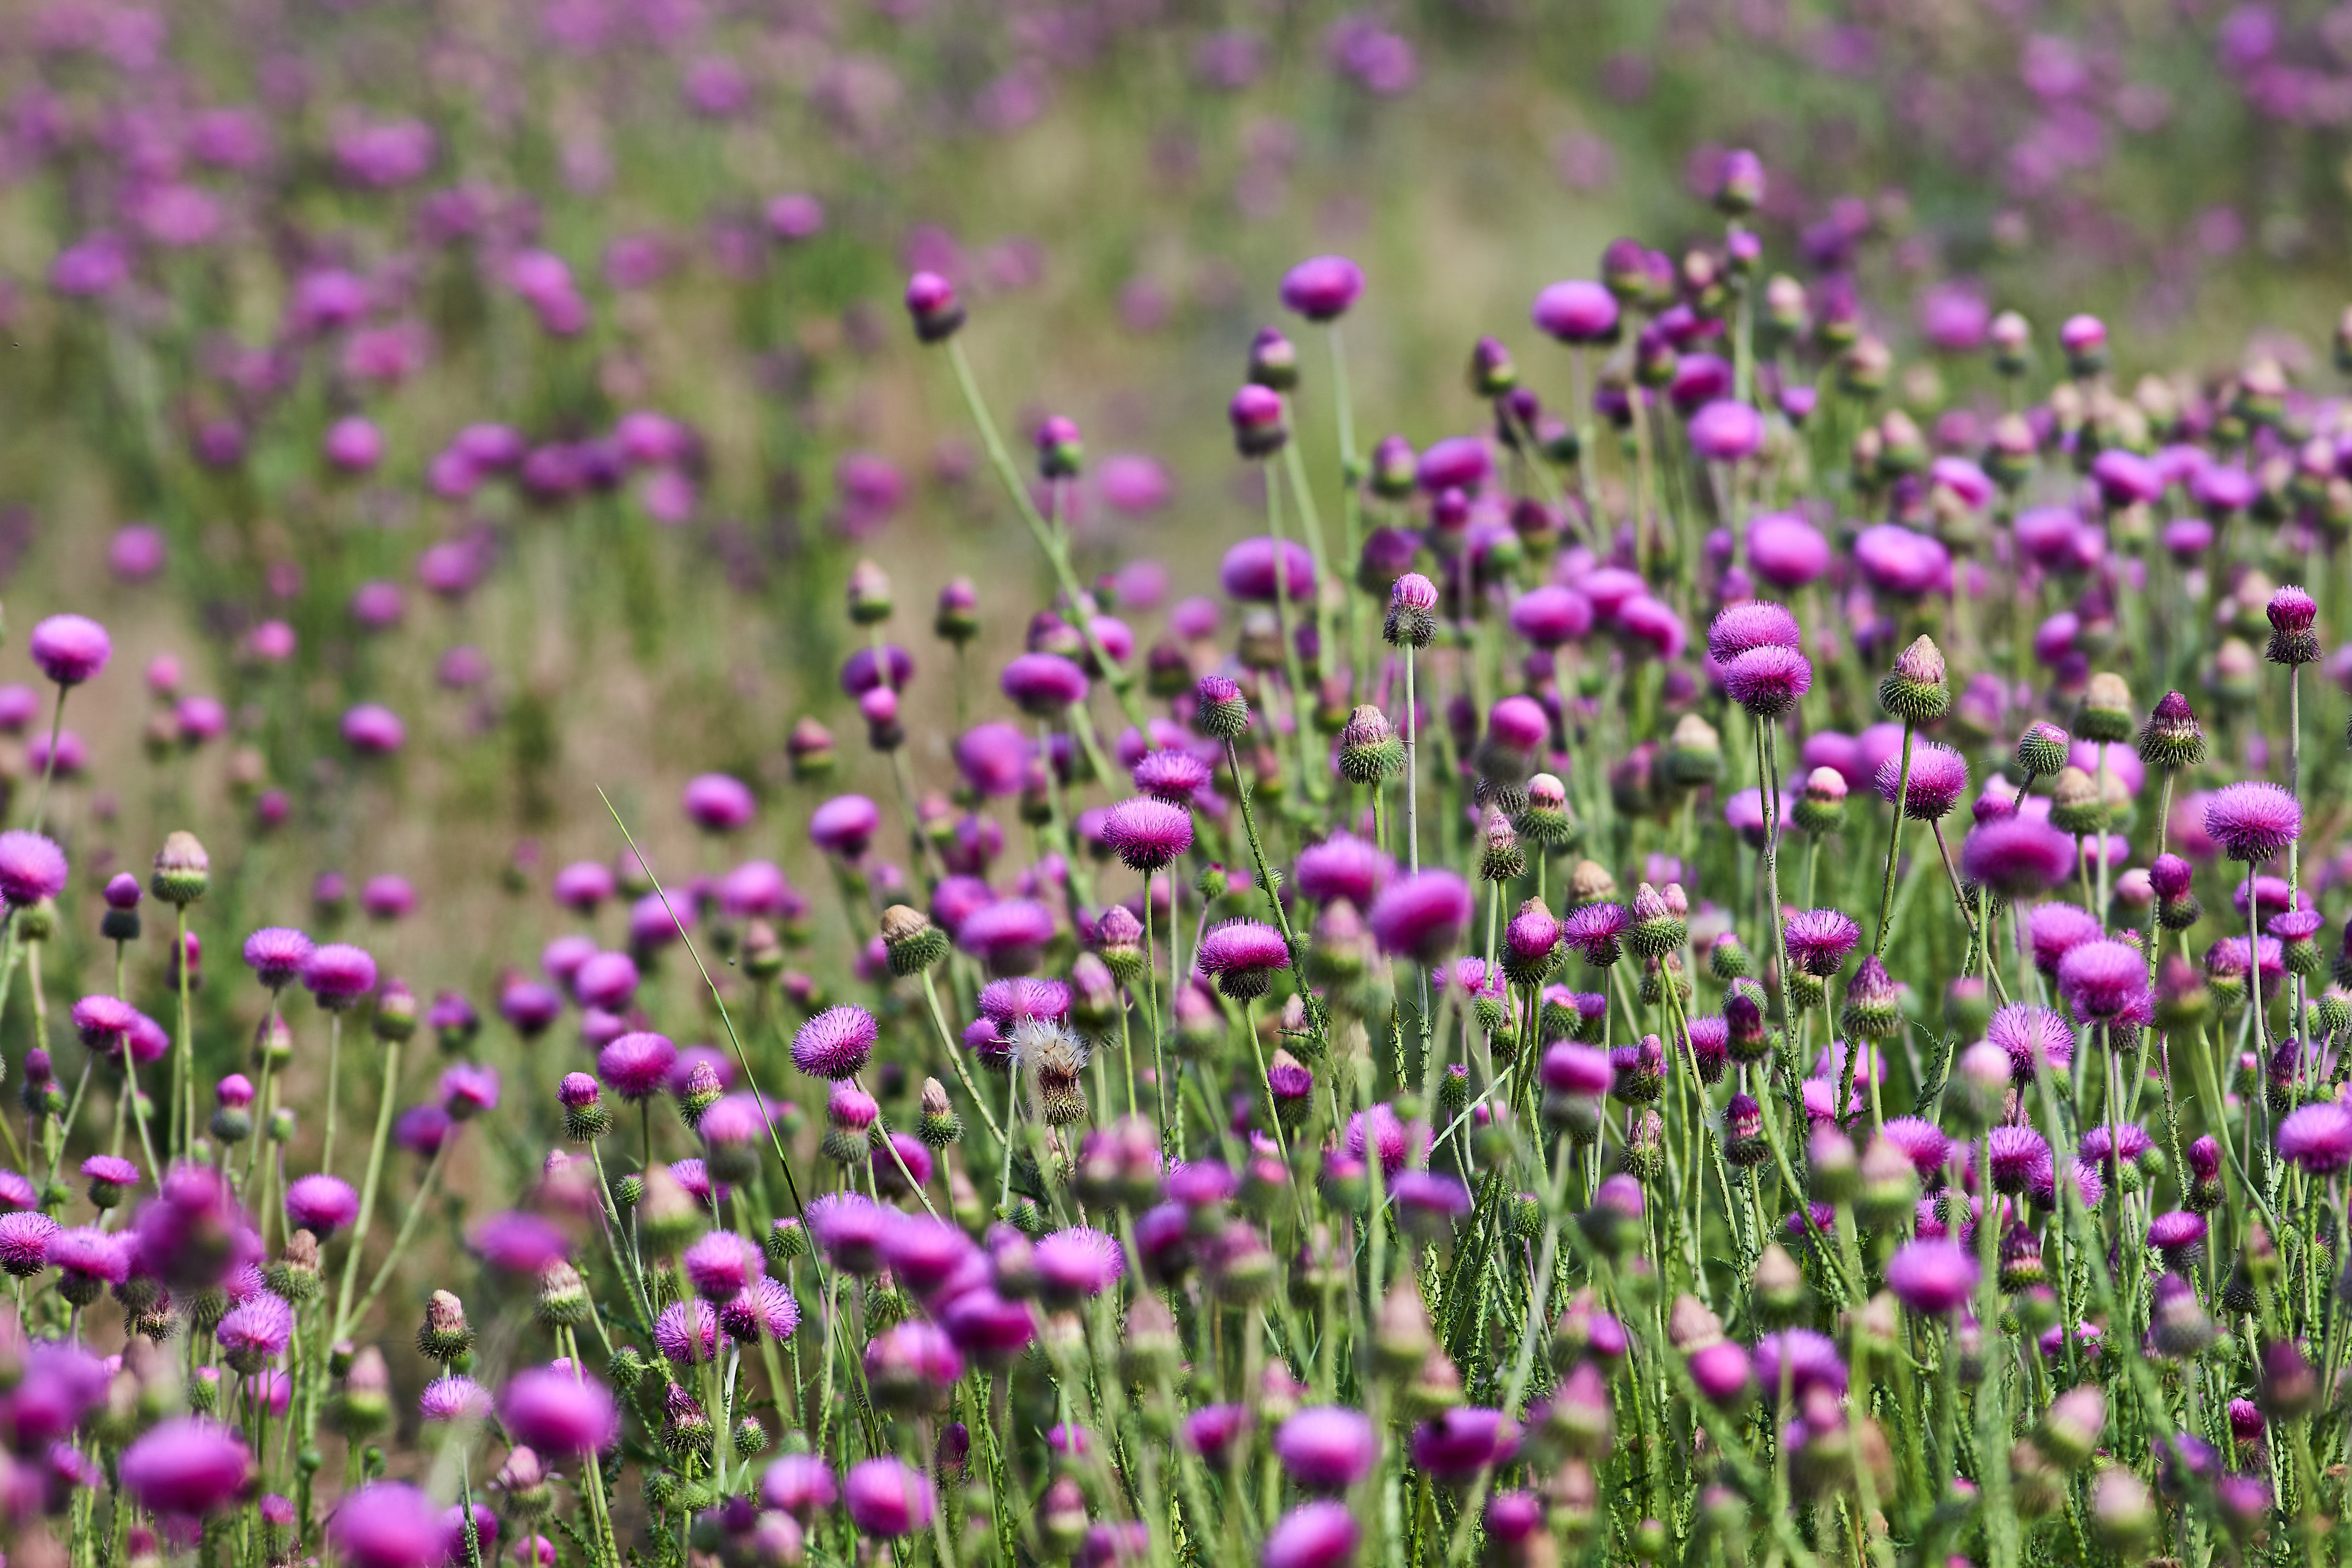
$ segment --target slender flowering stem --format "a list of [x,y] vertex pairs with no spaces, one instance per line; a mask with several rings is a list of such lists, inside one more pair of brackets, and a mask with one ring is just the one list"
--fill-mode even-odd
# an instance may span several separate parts
[[1906,822],[1915,726],[1909,719],[1905,720],[1899,774],[1882,889],[1881,904],[1873,952],[1883,957],[1892,921],[1895,871]]

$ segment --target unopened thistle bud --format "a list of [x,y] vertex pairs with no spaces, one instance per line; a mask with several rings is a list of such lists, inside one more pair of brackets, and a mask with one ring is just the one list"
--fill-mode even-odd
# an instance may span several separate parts
[[1299,377],[1299,362],[1297,347],[1284,333],[1273,327],[1261,328],[1251,342],[1245,375],[1252,385],[1285,393],[1296,387]]
[[878,564],[868,559],[858,561],[849,572],[845,588],[847,612],[853,623],[862,626],[876,625],[887,620],[895,611],[891,585],[887,575]]
[[111,879],[103,889],[106,909],[101,920],[101,934],[106,940],[121,942],[138,940],[142,932],[138,910],[142,890],[136,876],[122,872]]
[[1343,777],[1358,784],[1373,784],[1402,773],[1405,759],[1402,742],[1392,724],[1377,706],[1362,703],[1352,710],[1339,736],[1339,766]]
[[2002,311],[1994,318],[1988,331],[1995,369],[2004,376],[2019,376],[2029,367],[2032,328],[2024,317],[2014,310]]
[[977,611],[977,593],[969,578],[957,576],[940,588],[936,603],[933,627],[935,635],[960,648],[979,634],[981,625]]
[[397,976],[385,980],[376,994],[371,1022],[371,1032],[379,1039],[388,1042],[404,1042],[413,1037],[420,1016],[418,1001],[412,988]]
[[2292,667],[2316,662],[2321,651],[2315,626],[2316,605],[2312,596],[2300,586],[2287,585],[2275,590],[2264,611],[2272,629],[2266,657],[2271,662]]
[[2060,771],[2053,792],[2049,819],[2052,825],[2065,833],[2076,836],[2101,833],[2107,824],[2108,811],[2093,776],[2083,769],[2071,765]]
[[1624,934],[1625,946],[1640,957],[1655,959],[1677,951],[1689,938],[1687,920],[1675,912],[1667,897],[1647,881],[1641,883],[1630,908],[1631,921]]
[[594,1077],[577,1071],[567,1075],[559,1084],[558,1098],[562,1107],[566,1139],[581,1143],[592,1142],[611,1130],[612,1121],[609,1108],[603,1103],[600,1086]]
[[2133,727],[2129,686],[2121,676],[2109,671],[2091,675],[2076,721],[2076,733],[2084,738],[2102,744],[2126,742],[2131,738]]
[[1654,1108],[1642,1110],[1623,1142],[1621,1155],[1621,1169],[1647,1185],[1654,1182],[1666,1170],[1664,1115]]
[[1848,984],[1839,1024],[1847,1036],[1876,1040],[1891,1037],[1901,1026],[1899,991],[1882,961],[1875,954],[1865,957]]
[[191,833],[182,830],[171,833],[154,859],[150,889],[157,899],[183,909],[204,899],[209,885],[209,858],[201,842]]
[[2016,757],[2021,770],[2032,779],[2055,774],[2066,765],[2070,752],[2070,738],[2065,731],[2053,723],[2041,721],[2029,726],[2021,737],[2017,746]]
[[534,1313],[540,1322],[551,1326],[577,1326],[587,1322],[594,1310],[583,1279],[569,1262],[558,1259],[541,1271]]
[[949,937],[921,911],[898,903],[884,910],[879,928],[890,972],[896,976],[908,977],[928,971],[946,958],[950,945]]
[[391,1413],[389,1373],[381,1351],[371,1345],[352,1352],[346,1347],[342,1352],[349,1357],[342,1392],[331,1402],[331,1412],[333,1426],[348,1437],[357,1439],[373,1436],[389,1425]]
[[754,919],[745,926],[740,946],[740,963],[745,974],[756,983],[764,984],[774,981],[783,971],[787,960],[784,947],[774,927],[765,920]]
[[2166,772],[2179,772],[2200,766],[2207,757],[2206,737],[2185,695],[2174,689],[2160,699],[2138,733],[2137,754],[2147,765]]
[[926,1078],[920,1092],[916,1131],[919,1140],[932,1149],[943,1149],[960,1141],[962,1131],[961,1122],[951,1106],[943,1085],[935,1078]]
[[939,343],[952,336],[965,321],[965,311],[950,281],[936,273],[924,271],[912,275],[905,289],[904,302],[919,341],[926,344]]
[[1764,1135],[1762,1110],[1758,1101],[1745,1092],[1735,1092],[1727,1103],[1723,1120],[1723,1152],[1727,1163],[1736,1167],[1748,1168],[1759,1165],[1770,1157],[1769,1146]]
[[420,1353],[428,1360],[446,1365],[469,1352],[476,1339],[460,1299],[446,1290],[435,1290],[429,1299],[416,1341]]
[[712,1063],[706,1059],[696,1062],[688,1071],[683,1085],[676,1096],[676,1104],[679,1115],[689,1130],[698,1130],[702,1115],[723,1097],[724,1089]]
[[646,1250],[660,1258],[672,1258],[707,1227],[701,1207],[667,1167],[656,1163],[641,1176],[641,1193],[635,1206],[640,1242]]
[[1565,787],[1561,780],[1550,773],[1537,773],[1530,777],[1525,788],[1526,803],[1514,818],[1514,826],[1520,838],[1547,855],[1572,848],[1580,836],[1577,824],[1568,809]]
[[1487,399],[1501,398],[1517,385],[1518,377],[1507,346],[1491,336],[1483,336],[1475,344],[1470,357],[1467,374],[1468,384],[1475,395]]
[[1480,865],[1481,877],[1486,880],[1499,883],[1513,880],[1526,873],[1527,858],[1508,820],[1499,809],[1489,806],[1484,826],[1484,845]]
[[308,1229],[297,1229],[289,1237],[279,1257],[264,1268],[264,1278],[270,1289],[290,1304],[302,1305],[317,1299],[322,1290],[320,1271],[320,1248],[316,1237]]
[[1767,997],[1761,986],[1752,979],[1736,979],[1725,989],[1723,1009],[1727,1028],[1727,1053],[1733,1061],[1751,1065],[1770,1054],[1770,1044],[1765,1020]]
[[781,1267],[806,1255],[809,1249],[809,1240],[805,1228],[797,1217],[786,1216],[775,1220],[762,1240],[762,1251],[772,1265]]
[[1073,479],[1081,471],[1085,451],[1082,431],[1075,421],[1064,416],[1047,416],[1039,425],[1034,438],[1040,477],[1049,480]]
[[829,730],[814,718],[804,717],[796,721],[788,737],[786,745],[792,773],[796,781],[808,782],[826,777],[834,772],[837,763],[834,739]]
[[1713,977],[1727,984],[1735,980],[1751,977],[1755,972],[1753,957],[1740,942],[1736,932],[1727,931],[1718,934],[1710,947],[1708,957],[1709,971]]
[[1431,580],[1419,573],[1409,572],[1397,578],[1390,592],[1390,604],[1383,627],[1383,637],[1391,646],[1418,649],[1427,647],[1434,638],[1436,627],[1434,613],[1439,601],[1438,590]]
[[1592,860],[1587,859],[1579,862],[1570,874],[1566,907],[1571,910],[1608,900],[1614,897],[1618,889],[1614,878],[1605,868]]
[[1280,450],[1289,438],[1283,401],[1279,393],[1258,382],[1239,388],[1228,404],[1228,417],[1237,452],[1246,459],[1263,459]]
[[1957,975],[1948,985],[1943,1001],[1943,1017],[1948,1030],[1959,1039],[1981,1038],[1989,1024],[1992,1013],[1991,1000],[1985,981],[1979,976]]
[[1944,657],[1931,637],[1922,635],[1902,651],[1879,688],[1879,703],[1887,713],[1912,724],[1924,724],[1941,718],[1948,710],[1951,701]]
[[1249,731],[1251,720],[1250,709],[1237,684],[1228,677],[1213,675],[1202,678],[1195,687],[1197,704],[1195,723],[1203,734],[1223,741],[1237,741]]
[[1660,762],[1667,779],[1680,787],[1694,789],[1710,785],[1720,778],[1724,766],[1719,732],[1702,717],[1696,712],[1685,714],[1675,725]]
[[1804,788],[1790,814],[1797,826],[1815,840],[1842,832],[1846,821],[1848,787],[1843,775],[1833,769],[1824,766],[1815,768],[1808,776]]
[[2021,1224],[2011,1224],[1999,1242],[1997,1279],[2000,1290],[2010,1295],[2046,1284],[2047,1275],[2038,1236]]

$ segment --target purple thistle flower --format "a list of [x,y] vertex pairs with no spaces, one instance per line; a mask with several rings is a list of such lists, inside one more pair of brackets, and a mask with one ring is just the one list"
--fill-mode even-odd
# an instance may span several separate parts
[[1948,1317],[1966,1305],[1980,1279],[1978,1260],[1958,1244],[1949,1241],[1914,1240],[1900,1247],[1885,1268],[1886,1286],[1906,1308],[1926,1316]]
[[1116,1283],[1124,1272],[1124,1256],[1117,1239],[1098,1230],[1082,1225],[1054,1232],[1037,1240],[1033,1249],[1033,1262],[1042,1296],[1051,1304],[1067,1306],[1098,1296]]
[[1360,296],[1365,284],[1361,271],[1351,259],[1333,254],[1311,258],[1294,266],[1284,277],[1279,291],[1285,306],[1313,321],[1330,321],[1343,314]]
[[763,1277],[750,1281],[744,1289],[719,1307],[719,1328],[740,1344],[754,1343],[762,1334],[778,1342],[788,1340],[800,1322],[800,1307],[789,1289],[777,1279]]
[[302,974],[315,950],[315,944],[301,931],[289,928],[268,927],[253,931],[244,945],[243,957],[262,984],[274,991],[280,990]]
[[810,840],[823,852],[853,860],[864,853],[880,826],[880,809],[871,799],[859,794],[838,795],[821,804],[811,816],[809,829]]
[[2352,1165],[2352,1111],[2335,1100],[2319,1100],[2291,1111],[2278,1125],[2274,1142],[2280,1156],[2314,1175],[2331,1175]]
[[2302,807],[2294,795],[2281,786],[2265,781],[2247,781],[2226,785],[2208,797],[2202,822],[2206,832],[2231,859],[2258,864],[2280,854],[2301,835]]
[[2106,1023],[2125,1016],[2147,1000],[2147,958],[2141,951],[2120,941],[2103,939],[2081,942],[2068,951],[2058,965],[2056,975],[2059,991],[2079,1017]]
[[2015,900],[2044,892],[2072,873],[2077,851],[2074,838],[2050,825],[2046,818],[2018,814],[1979,823],[1965,837],[1959,854],[1960,873],[1969,882],[1982,885],[2003,898]]
[[562,1232],[543,1216],[517,1211],[506,1211],[488,1216],[474,1227],[468,1238],[470,1248],[494,1267],[510,1274],[536,1276],[551,1264],[568,1258],[569,1243]]
[[315,948],[302,966],[301,980],[321,1006],[333,1010],[348,1009],[376,988],[377,972],[373,958],[363,950],[349,944],[332,943]]
[[1158,871],[1187,852],[1192,847],[1193,830],[1190,810],[1148,795],[1130,798],[1110,807],[1103,824],[1103,838],[1129,868],[1147,873]]
[[40,834],[21,828],[0,832],[0,897],[12,908],[26,908],[58,895],[64,887],[69,871],[66,856],[56,843]]
[[813,1454],[786,1454],[771,1465],[761,1480],[761,1498],[766,1505],[807,1524],[819,1513],[834,1507],[840,1492],[835,1472],[822,1457]]
[[1461,1406],[1444,1411],[1415,1428],[1409,1442],[1412,1466],[1442,1482],[1466,1482],[1486,1469],[1506,1462],[1517,1447],[1517,1426],[1499,1410],[1472,1406]]
[[[1934,742],[1914,740],[1907,787],[1903,794],[1904,815],[1913,821],[1937,821],[1949,813],[1968,788],[1969,776],[1966,760],[1957,752]],[[1903,782],[1900,755],[1881,763],[1874,777],[1874,786],[1882,797],[1893,805]]]
[[1343,1568],[1354,1561],[1360,1537],[1360,1529],[1347,1504],[1333,1499],[1305,1502],[1283,1516],[1267,1533],[1260,1555],[1261,1568]]
[[1148,796],[1179,806],[1188,805],[1198,792],[1212,784],[1214,772],[1207,762],[1179,746],[1164,745],[1136,761],[1131,773],[1137,788]]
[[604,1082],[624,1100],[639,1103],[662,1091],[678,1055],[673,1043],[665,1037],[647,1031],[624,1035],[602,1047],[597,1059],[597,1073]]
[[254,1295],[230,1310],[216,1325],[214,1335],[230,1366],[242,1373],[252,1373],[288,1351],[295,1326],[292,1306],[267,1289]]
[[1933,1123],[1917,1117],[1891,1117],[1881,1129],[1879,1135],[1902,1152],[1923,1179],[1932,1177],[1941,1171],[1950,1155],[1951,1142],[1948,1136]]
[[77,685],[92,679],[102,670],[111,655],[110,638],[103,626],[90,618],[71,613],[47,616],[35,626],[26,647],[34,661],[50,680],[61,687]]
[[1726,694],[1748,713],[1761,720],[1775,720],[1787,714],[1810,689],[1813,672],[1809,659],[1793,647],[1764,646],[1739,652],[1724,666],[1721,679]]
[[878,1023],[867,1010],[855,1004],[844,1004],[824,1010],[805,1022],[794,1037],[791,1051],[795,1066],[810,1077],[836,1081],[851,1079],[862,1070],[878,1037]]
[[1610,342],[1618,332],[1620,311],[1616,298],[1601,283],[1582,279],[1570,279],[1549,284],[1538,293],[1531,307],[1531,321],[1538,329],[1561,342],[1575,345]]
[[758,1258],[741,1237],[730,1231],[712,1231],[688,1247],[680,1258],[688,1282],[697,1294],[711,1303],[724,1300],[743,1290],[754,1277]]
[[1294,868],[1294,882],[1300,895],[1321,906],[1343,899],[1359,909],[1369,908],[1396,873],[1393,860],[1375,845],[1343,831],[1299,851]]
[[1365,1478],[1377,1459],[1381,1444],[1370,1422],[1360,1411],[1342,1406],[1319,1406],[1300,1410],[1281,1424],[1273,1436],[1272,1448],[1286,1475],[1301,1488],[1317,1491],[1341,1491]]
[[1241,998],[1265,994],[1272,971],[1290,967],[1290,953],[1279,931],[1263,922],[1235,918],[1212,928],[1201,937],[1196,963],[1201,973],[1215,978],[1227,995]]
[[894,1457],[866,1459],[849,1468],[844,1487],[845,1503],[853,1522],[863,1534],[892,1539],[908,1535],[929,1527],[935,1507],[935,1494],[929,1478]]
[[1996,1011],[1987,1027],[1987,1040],[2008,1054],[2014,1081],[2030,1084],[2035,1073],[2044,1068],[2063,1073],[2071,1067],[2074,1047],[2074,1034],[2063,1017],[2053,1010],[2027,1003],[2012,1003]]
[[44,1253],[46,1262],[64,1273],[68,1289],[102,1283],[108,1285],[121,1284],[129,1278],[132,1259],[124,1237],[89,1226],[58,1230],[48,1237]]
[[689,820],[707,833],[719,834],[733,833],[749,825],[756,813],[756,801],[749,786],[731,776],[719,772],[696,775],[683,787],[681,807]]
[[1528,590],[1513,601],[1507,615],[1512,630],[1538,648],[1556,648],[1588,636],[1594,624],[1594,611],[1591,601],[1574,588],[1548,583]]
[[1056,653],[1021,654],[1007,663],[1000,676],[1000,687],[1006,698],[1031,717],[1054,718],[1085,700],[1091,686],[1085,670],[1070,659]]
[[208,1418],[183,1416],[166,1420],[149,1429],[121,1453],[117,1470],[124,1490],[142,1508],[155,1513],[204,1517],[231,1503],[245,1488],[253,1459],[246,1447],[229,1429]]
[[1860,939],[1860,928],[1853,920],[1834,909],[1817,909],[1794,914],[1785,922],[1783,936],[1790,963],[1802,972],[1825,979],[1836,974]]
[[1562,940],[1593,966],[1605,968],[1614,964],[1622,955],[1622,940],[1632,921],[1624,907],[1612,902],[1597,902],[1570,910],[1562,925]]
[[308,1229],[323,1240],[357,1219],[359,1197],[348,1183],[328,1173],[315,1173],[297,1179],[289,1185],[284,1201],[288,1223],[296,1228]]
[[1458,944],[1474,914],[1470,887],[1452,871],[1431,869],[1391,884],[1373,903],[1367,917],[1380,949],[1390,955],[1403,957],[1425,966],[1443,961]]
[[1764,1335],[1756,1343],[1754,1362],[1758,1383],[1769,1399],[1779,1400],[1784,1359],[1788,1367],[1790,1395],[1801,1404],[1807,1394],[1817,1388],[1843,1396],[1848,1383],[1848,1373],[1833,1342],[1825,1335],[1809,1329],[1792,1328]]
[[1044,947],[1055,937],[1055,918],[1045,905],[1028,899],[1006,899],[974,910],[961,921],[955,933],[958,947],[980,959],[994,976],[1010,976],[1031,973],[1042,962]]
[[507,1383],[497,1402],[503,1426],[515,1440],[543,1457],[570,1458],[608,1447],[620,1434],[619,1415],[610,1392],[599,1382],[569,1366],[560,1365],[524,1371]]
[[672,1303],[660,1312],[654,1326],[654,1339],[661,1355],[677,1365],[708,1363],[716,1358],[718,1330],[717,1312],[709,1303],[699,1299],[689,1299]]
[[2075,904],[2044,903],[2032,908],[2027,915],[2027,933],[2036,968],[2053,977],[2063,958],[2077,946],[2101,939],[2104,933],[2097,919]]
[[1990,1173],[1994,1191],[2013,1195],[2023,1192],[2039,1183],[2050,1170],[2053,1160],[2049,1146],[2040,1134],[2021,1125],[1995,1126],[1989,1133]]
[[453,1120],[462,1121],[499,1106],[500,1081],[496,1069],[461,1062],[446,1070],[438,1082],[438,1095],[443,1108]]

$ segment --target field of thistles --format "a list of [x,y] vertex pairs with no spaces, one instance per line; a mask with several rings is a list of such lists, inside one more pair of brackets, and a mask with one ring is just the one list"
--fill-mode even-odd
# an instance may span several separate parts
[[0,1541],[8,1568],[686,1568],[1682,1563],[1728,1568],[2352,1563],[2352,308],[2337,314],[2352,25],[2254,7],[2105,28],[1759,6],[1597,7],[1567,96],[1540,83],[1561,41],[1507,10],[1276,15],[1216,28],[1141,8],[729,7],[552,0],[436,13],[41,6],[0,29],[0,311],[21,354],[0,385]]

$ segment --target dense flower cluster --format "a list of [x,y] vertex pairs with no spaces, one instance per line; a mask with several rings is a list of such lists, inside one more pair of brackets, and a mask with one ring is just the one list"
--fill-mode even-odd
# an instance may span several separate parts
[[[1186,598],[1109,523],[1168,507],[1172,473],[1041,411],[1009,442],[988,395],[1018,364],[990,309],[1043,276],[1034,245],[905,236],[902,355],[970,425],[939,447],[937,494],[1005,510],[1044,571],[940,584],[925,645],[882,565],[845,556],[919,500],[898,465],[846,450],[808,520],[797,467],[765,473],[774,527],[718,521],[709,484],[741,445],[793,452],[836,419],[814,389],[849,357],[887,353],[886,318],[835,291],[879,220],[796,191],[704,215],[704,234],[611,233],[594,278],[564,258],[577,214],[482,182],[509,161],[452,123],[312,104],[310,62],[257,55],[258,108],[202,107],[164,63],[161,14],[62,6],[27,24],[43,85],[12,100],[7,167],[53,172],[77,224],[47,270],[61,386],[103,413],[111,477],[159,515],[107,541],[120,585],[182,573],[222,651],[220,699],[157,656],[124,724],[126,628],[65,608],[30,625],[23,684],[0,686],[0,1034],[22,1118],[0,1118],[0,1520],[13,1563],[459,1568],[840,1564],[1977,1563],[2345,1561],[2351,1511],[2352,937],[2336,702],[2352,686],[2352,407],[2300,343],[2263,338],[2223,372],[2160,374],[2091,314],[2040,322],[1953,278],[1912,302],[1926,358],[1900,366],[1861,279],[1929,266],[1900,195],[1820,206],[1752,152],[1702,148],[1691,168],[1717,218],[1669,251],[1618,239],[1583,279],[1529,279],[1525,345],[1478,338],[1451,429],[1372,435],[1346,345],[1391,300],[1379,268],[1325,253],[1257,282],[1282,321],[1230,347],[1242,383],[1222,404],[1247,537],[1183,552]],[[615,791],[584,858],[481,873],[474,828],[495,776],[533,822],[583,783],[556,767],[540,616],[712,648],[726,617],[662,616],[668,540],[691,539],[778,603],[853,728],[646,741],[674,817]],[[789,89],[876,168],[908,154],[897,72],[797,13],[739,55],[698,8],[557,4],[533,23],[567,59],[656,58],[733,165],[770,164],[761,105]],[[2174,110],[2114,57],[2041,35],[1979,79],[2034,100],[1991,238],[2088,221],[2068,182]],[[647,301],[692,250],[723,279],[772,410],[661,413]],[[2352,111],[2340,15],[2304,33],[2250,5],[2210,42],[2246,114],[2315,142]],[[1008,135],[1141,22],[1082,6],[1004,26],[1017,64],[918,119]],[[432,889],[389,872],[289,893],[289,840],[377,848],[414,827],[516,900],[497,931],[423,942]],[[1321,69],[1359,100],[1405,95],[1422,59],[1402,27],[1349,14],[1319,37]],[[499,405],[420,431],[391,399],[480,340]],[[579,101],[541,162],[583,198],[614,178],[598,105]],[[1242,27],[1190,40],[1201,87],[1234,94],[1265,73],[1270,40]],[[382,647],[429,623],[448,711],[416,712],[379,668]],[[105,754],[138,744],[163,833],[141,849],[69,708]],[[502,68],[458,29],[432,74],[503,125]],[[1810,70],[1868,75],[1893,29],[1809,34]],[[1234,196],[1249,212],[1297,153],[1263,125]],[[307,200],[342,212],[400,204],[399,239],[292,220]],[[1923,100],[1917,133],[1944,157],[1981,138]],[[1121,313],[1154,331],[1174,302],[1139,276]],[[239,266],[266,247],[287,275],[267,312]],[[1742,24],[1767,61],[1796,47],[1769,5]],[[189,758],[225,753],[229,798],[190,788]],[[1969,47],[1921,22],[1921,57],[1975,67]],[[1588,189],[1607,151],[1575,140],[1560,173]]]

